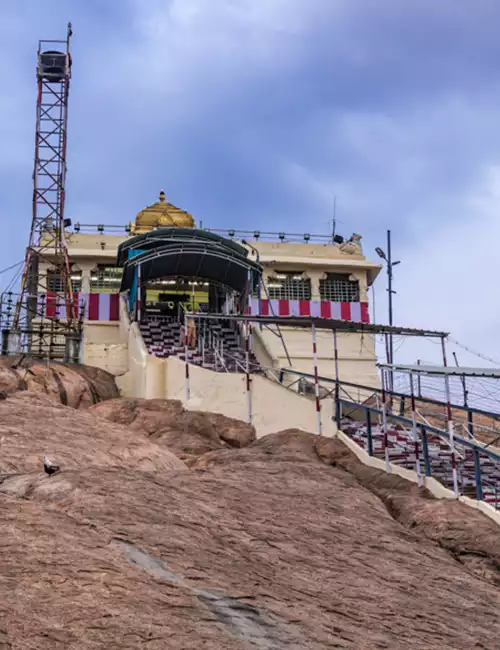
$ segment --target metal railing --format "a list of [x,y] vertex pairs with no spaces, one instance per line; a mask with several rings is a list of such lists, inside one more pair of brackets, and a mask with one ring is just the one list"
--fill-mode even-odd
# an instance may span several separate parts
[[[366,451],[371,456],[375,456],[375,438],[382,438],[385,457],[390,461],[391,452],[388,448],[388,430],[395,425],[399,425],[408,437],[406,447],[395,442],[392,449],[406,449],[407,458],[414,457],[415,470],[419,473],[420,453],[422,457],[425,476],[436,478],[450,488],[451,481],[449,476],[443,476],[443,472],[450,474],[452,465],[456,461],[462,495],[468,495],[472,490],[477,500],[486,501],[496,509],[500,509],[500,454],[491,443],[485,444],[471,437],[466,427],[466,437],[454,433],[454,454],[450,445],[450,431],[431,422],[420,412],[421,419],[417,421],[406,415],[405,400],[409,399],[409,395],[387,391],[374,387],[318,376],[319,383],[333,386],[330,390],[325,389],[320,399],[332,398],[335,403],[335,418],[339,431],[346,427],[344,418],[349,417],[363,424],[366,435]],[[314,381],[314,375],[287,368],[280,370],[278,381],[290,389],[304,379]],[[479,409],[453,405],[454,409],[466,412],[468,422],[471,415],[487,415],[500,422],[500,416]],[[446,408],[446,404],[430,398],[418,398],[416,401]],[[433,455],[432,446],[439,445],[438,455]],[[286,379],[287,375],[295,378],[290,383]],[[378,429],[377,435],[373,434],[375,425]],[[438,459],[440,464],[440,469],[435,468]],[[442,444],[446,445],[447,450],[442,450]],[[413,445],[413,451],[407,451]]]
[[[233,229],[224,229],[204,228],[200,225],[199,229],[220,235],[229,239],[240,240],[238,241],[251,239],[255,242],[262,241],[268,241],[286,243],[310,243],[329,244],[337,246],[340,244],[333,241],[332,235],[308,233],[292,233],[251,230]],[[120,235],[124,237],[130,236],[131,232],[131,228],[129,224],[122,225],[110,224],[89,224],[76,222],[68,233],[69,235],[82,233],[83,234]],[[155,229],[151,227],[151,232]]]

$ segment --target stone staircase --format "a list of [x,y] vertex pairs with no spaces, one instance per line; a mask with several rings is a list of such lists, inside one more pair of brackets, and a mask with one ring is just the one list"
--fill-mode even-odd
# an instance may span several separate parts
[[[390,462],[410,470],[416,470],[416,455],[412,432],[401,425],[389,423],[388,428],[387,445]],[[429,463],[431,471],[431,475],[442,483],[449,489],[453,489],[451,453],[446,439],[432,433],[428,431],[427,437],[428,441]],[[456,458],[459,490],[462,495],[477,499],[476,490],[475,465],[473,451],[456,442]],[[482,454],[481,459],[481,470],[484,501],[500,510],[500,464]],[[368,452],[368,446],[367,428],[365,423],[344,418],[341,422],[341,430]],[[374,422],[372,428],[373,454],[378,458],[385,459],[384,435],[381,425]],[[425,476],[425,463],[421,441],[418,446],[421,473]]]
[[[245,352],[240,341],[239,330],[233,328],[229,322],[204,320],[197,324],[197,341],[196,348],[188,348],[188,359],[190,363],[212,370],[222,372],[245,372],[246,364]],[[184,361],[186,351],[184,345],[181,345],[181,322],[173,318],[162,316],[151,316],[144,319],[140,326],[141,334],[149,353],[160,358],[176,357]],[[253,353],[250,350],[249,359],[250,373],[260,373],[261,369]]]

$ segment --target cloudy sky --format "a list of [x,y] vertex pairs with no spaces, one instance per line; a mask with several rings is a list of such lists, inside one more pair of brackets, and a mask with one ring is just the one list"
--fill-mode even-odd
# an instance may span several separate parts
[[[395,311],[397,324],[449,330],[457,340],[493,358],[500,358],[497,253],[500,230],[499,38],[500,3],[496,0],[157,0],[0,0],[0,163],[1,269],[22,258],[30,223],[36,87],[34,78],[37,39],[64,38],[68,19],[74,23],[73,74],[70,103],[67,213],[74,221],[123,224],[165,189],[168,198],[210,226],[318,232],[328,232],[336,194],[338,227],[342,234],[362,233],[366,255],[375,259],[374,246],[385,244],[387,228],[393,231],[394,256],[403,261],[396,271]],[[377,284],[377,321],[385,320],[384,276]],[[402,360],[432,355],[407,343],[400,350]],[[461,363],[482,363],[461,351]]]

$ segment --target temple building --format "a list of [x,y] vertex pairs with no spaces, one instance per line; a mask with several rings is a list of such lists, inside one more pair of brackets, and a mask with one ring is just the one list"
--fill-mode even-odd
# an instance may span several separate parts
[[[162,190],[157,202],[140,211],[134,220],[125,226],[83,225],[77,223],[65,233],[71,264],[71,277],[76,309],[84,324],[81,360],[85,363],[107,369],[119,377],[128,375],[126,392],[138,392],[130,383],[131,354],[129,328],[135,324],[135,334],[149,357],[164,361],[176,357],[185,360],[185,349],[181,341],[185,313],[238,315],[315,316],[330,319],[369,323],[369,289],[382,267],[365,258],[360,236],[355,234],[346,241],[337,237],[232,230],[220,231],[198,228],[192,215],[169,202]],[[263,374],[289,367],[306,373],[311,371],[313,355],[310,330],[292,327],[257,326],[252,328],[250,362]],[[195,345],[188,353],[191,364],[216,372],[240,372],[244,359],[241,333],[235,324],[199,320]],[[341,332],[338,345],[340,370],[344,379],[364,385],[379,385],[373,335]],[[332,331],[319,330],[317,344],[319,374],[325,377],[335,376]],[[46,302],[47,315],[64,317],[65,305],[51,298],[51,291],[57,291],[58,277],[51,278],[50,264],[39,270],[48,276]]]

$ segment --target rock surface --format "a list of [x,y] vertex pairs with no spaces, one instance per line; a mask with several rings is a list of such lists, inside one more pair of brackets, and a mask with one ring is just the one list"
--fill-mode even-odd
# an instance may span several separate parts
[[[440,502],[401,479],[364,466],[339,442],[292,430],[268,436],[243,448],[232,448],[220,438],[215,419],[199,420],[200,414],[186,415],[177,403],[115,401],[80,412],[50,402],[46,396],[20,393],[0,402],[0,531],[0,648],[12,650],[162,649],[251,650],[317,650],[325,648],[457,650],[475,648],[496,650],[500,633],[498,576],[500,563],[497,526],[478,512],[456,502]],[[206,453],[192,453],[190,470],[166,448],[177,430],[175,446],[192,445],[192,435],[213,447]],[[46,453],[61,463],[62,471],[50,478],[41,473],[40,455]],[[488,563],[466,562],[467,557]]]
[[150,436],[159,444],[166,447],[190,465],[202,454],[214,450],[231,447],[244,447],[257,439],[254,427],[237,420],[218,414],[186,410],[178,400],[114,399],[90,407],[89,412],[113,422],[124,424],[136,431]]
[[42,470],[42,459],[45,454],[66,471],[92,466],[155,471],[175,469],[187,469],[184,463],[174,454],[123,426],[102,420],[85,411],[79,411],[53,403],[45,396],[28,392],[19,392],[0,402],[0,473],[16,473],[15,481],[24,479],[25,475]]
[[113,376],[105,371],[94,367],[72,364],[67,364],[54,362],[46,363],[28,358],[22,355],[0,357],[0,393],[7,396],[20,391],[26,391],[47,395],[52,401],[76,408],[84,408],[101,401],[118,397],[119,393]]

